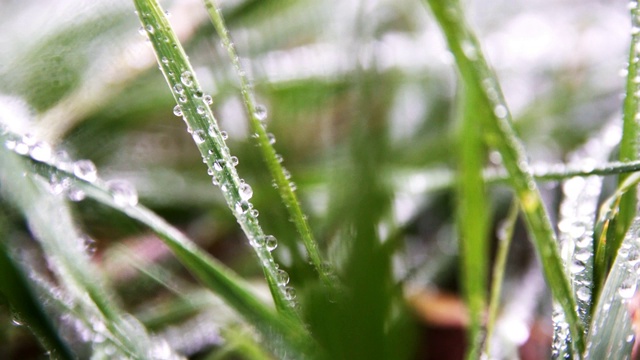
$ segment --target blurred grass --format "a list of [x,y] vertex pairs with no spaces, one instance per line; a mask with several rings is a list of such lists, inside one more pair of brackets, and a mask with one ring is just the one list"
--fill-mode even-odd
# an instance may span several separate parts
[[[253,189],[252,201],[264,232],[279,238],[273,257],[297,293],[301,320],[319,347],[308,357],[379,358],[460,358],[452,349],[466,349],[472,358],[481,350],[489,270],[494,261],[496,221],[507,211],[510,186],[522,190],[534,179],[540,183],[539,211],[546,206],[551,222],[538,211],[538,233],[548,240],[538,248],[552,289],[562,288],[564,268],[551,248],[558,204],[563,200],[557,181],[596,174],[605,177],[601,200],[612,195],[610,175],[637,172],[639,162],[566,164],[572,151],[596,136],[619,110],[623,82],[616,74],[629,50],[625,8],[590,0],[570,9],[553,2],[470,2],[460,8],[479,37],[498,76],[477,68],[461,69],[464,82],[457,82],[438,24],[419,1],[220,1],[221,11],[240,58],[235,69],[214,26],[208,23],[204,1],[162,1],[203,92],[212,95],[211,115],[228,134],[227,145],[240,161],[237,170]],[[97,252],[88,254],[88,263],[114,286],[105,297],[145,324],[151,338],[189,358],[297,358],[307,350],[294,339],[307,333],[266,307],[269,297],[263,270],[222,193],[212,186],[192,137],[170,111],[176,103],[153,63],[154,54],[145,37],[138,34],[133,2],[68,0],[52,3],[0,2],[0,94],[0,121],[18,135],[30,132],[69,151],[71,160],[95,160],[103,180],[124,179],[136,184],[141,202],[158,214],[108,210],[109,194],[70,206],[77,231],[95,239]],[[57,335],[75,354],[108,356],[110,349],[82,336],[81,326],[66,319],[82,317],[85,310],[71,308],[45,294],[54,285],[33,280],[36,275],[49,279],[50,272],[32,272],[51,259],[41,243],[25,258],[21,246],[37,235],[25,223],[26,210],[12,207],[6,190],[0,201],[8,210],[5,246],[40,306],[59,330]],[[241,95],[250,93],[269,110],[264,133],[275,133],[276,148],[292,177],[300,207],[293,217],[272,185],[271,170],[252,139],[256,124]],[[535,338],[535,324],[550,317],[550,296],[533,299],[527,313],[508,313],[509,300],[498,305],[491,352],[504,355],[510,347],[526,348],[516,335],[527,329],[529,345]],[[528,151],[512,158],[508,138],[501,154],[483,148],[497,104],[487,104],[479,75],[499,78],[513,117],[506,133],[517,134]],[[543,285],[522,276],[537,271],[532,248],[522,240],[529,235],[519,224],[514,227],[514,239],[504,267],[504,294],[517,294],[528,285],[544,293]],[[9,316],[0,310],[0,358],[26,358],[40,350],[21,328],[9,326]],[[195,253],[177,251],[177,257],[143,224],[152,218],[175,239],[192,238]],[[212,266],[212,256],[235,274],[227,285],[243,293],[238,299],[228,287],[225,296],[202,295],[206,287],[219,291],[225,280],[199,270]],[[634,100],[627,96],[623,137],[619,160],[632,160]],[[22,158],[23,171],[47,188],[49,173]],[[332,268],[326,278],[343,291],[329,294],[313,267]],[[434,313],[461,300],[469,302],[469,311],[457,306],[438,319]],[[306,237],[318,240],[317,258],[300,245]],[[451,46],[458,61],[480,47]],[[513,167],[524,160],[541,166],[521,171]],[[452,329],[470,329],[466,344]],[[631,211],[620,209],[625,220],[614,223],[616,227],[632,219]],[[607,280],[608,295],[623,277]],[[27,186],[18,173],[12,182],[19,188]],[[569,306],[572,288],[559,298]],[[238,68],[243,69],[246,83],[238,82]],[[550,346],[546,342],[537,348],[548,355]],[[431,297],[433,290],[454,295]],[[517,48],[526,35],[528,48]],[[197,268],[194,276],[181,263]],[[94,185],[83,187],[91,198]],[[51,197],[63,203],[64,193]],[[611,238],[621,241],[621,230]],[[292,346],[297,354],[283,352]]]

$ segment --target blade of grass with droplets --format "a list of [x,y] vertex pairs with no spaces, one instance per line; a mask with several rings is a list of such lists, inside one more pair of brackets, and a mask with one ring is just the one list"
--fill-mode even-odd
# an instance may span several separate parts
[[640,217],[636,217],[624,239],[598,300],[594,313],[585,353],[585,359],[638,359],[638,348],[637,339],[639,334],[638,321],[640,317],[640,298],[637,292],[639,279],[638,272],[640,261],[640,244],[637,237],[640,230]]
[[5,241],[7,225],[4,219],[4,214],[0,214],[0,235],[3,239],[0,243],[0,274],[2,274],[2,281],[0,281],[0,295],[9,303],[13,313],[18,315],[20,321],[34,334],[44,348],[49,352],[52,359],[74,359],[76,357],[68,346],[61,338],[48,315],[44,312],[39,301],[32,290],[23,271],[8,250],[7,241]]
[[257,105],[247,75],[240,62],[235,46],[231,40],[221,12],[213,0],[204,0],[207,9],[212,22],[231,60],[235,70],[239,77],[243,101],[249,117],[251,129],[258,144],[271,175],[275,181],[279,194],[289,213],[307,251],[309,258],[325,285],[332,286],[334,285],[328,275],[317,245],[302,209],[295,193],[273,146],[274,139],[273,135],[266,132],[265,123],[266,110]]
[[237,158],[232,157],[210,108],[211,98],[203,93],[191,65],[164,12],[156,0],[134,0],[138,16],[154,50],[161,70],[177,104],[173,113],[183,118],[203,158],[214,178],[214,182],[219,184],[224,197],[258,257],[277,308],[280,312],[296,319],[298,315],[294,308],[294,290],[282,284],[280,276],[271,252],[277,245],[275,237],[265,235],[249,201],[253,193],[251,187],[240,179],[236,170]]
[[73,179],[73,185],[88,196],[146,225],[158,235],[172,251],[183,265],[202,283],[226,302],[228,306],[234,309],[250,323],[254,325],[267,338],[273,339],[285,338],[284,342],[290,344],[287,348],[298,353],[303,356],[312,345],[307,332],[300,328],[300,324],[285,316],[280,316],[272,311],[255,297],[241,279],[235,275],[232,271],[201,250],[190,240],[180,232],[150,210],[135,202],[123,202],[109,186],[98,178],[93,183],[79,178],[62,166],[56,166],[53,159],[47,162],[31,159],[36,165],[35,171],[45,178],[67,179]]
[[487,333],[484,350],[484,353],[491,359],[491,343],[500,303],[500,299],[507,261],[507,257],[512,239],[515,226],[518,217],[519,209],[519,205],[516,199],[514,199],[507,215],[499,227],[497,237],[499,241],[495,260],[492,273],[492,279],[490,292],[489,309],[487,319],[486,333]]
[[12,202],[24,215],[31,231],[39,241],[58,280],[70,294],[78,307],[82,308],[87,318],[92,319],[93,332],[117,348],[121,356],[134,359],[147,359],[153,343],[144,330],[140,328],[130,316],[121,312],[111,299],[109,292],[95,268],[91,265],[83,246],[79,244],[80,236],[74,226],[70,212],[61,197],[52,195],[42,189],[16,155],[1,147],[0,152],[0,179],[4,196]]
[[625,179],[618,187],[613,195],[612,195],[601,205],[594,230],[594,248],[595,252],[594,265],[594,284],[593,295],[596,300],[600,295],[600,291],[607,277],[607,243],[610,226],[618,214],[621,198],[631,189],[636,188],[640,180],[640,173],[633,173],[625,178]]
[[468,344],[466,358],[471,359],[478,359],[481,350],[483,337],[482,330],[487,297],[486,288],[488,261],[488,246],[487,237],[488,215],[486,211],[489,207],[482,172],[486,150],[482,137],[482,132],[478,118],[484,115],[475,89],[464,87],[462,94],[461,128],[458,141],[459,157],[459,163],[457,199],[458,211],[457,220],[460,233],[461,279],[471,321],[468,333]]
[[[638,138],[640,134],[638,118],[639,114],[640,80],[638,68],[639,64],[640,42],[640,11],[637,1],[630,1],[630,11],[632,26],[631,41],[629,51],[629,58],[626,82],[626,93],[623,105],[623,130],[620,144],[619,157],[620,161],[632,161],[638,159]],[[601,265],[605,267],[596,269],[599,273],[606,274],[614,261],[625,234],[636,214],[637,198],[637,189],[634,187],[629,189],[619,200],[619,211],[612,223],[612,229],[608,232],[604,256],[605,262]],[[621,174],[618,178],[619,187],[629,175]]]
[[555,298],[564,309],[576,349],[580,352],[584,349],[583,330],[576,310],[576,301],[564,271],[564,266],[559,254],[555,235],[521,144],[516,135],[511,123],[511,117],[502,95],[497,80],[483,57],[478,41],[463,17],[463,10],[458,1],[443,2],[438,0],[425,0],[430,6],[454,56],[461,77],[466,86],[477,91],[484,107],[491,110],[490,115],[482,120],[487,143],[499,151],[506,169],[509,174],[509,183],[513,188],[520,203],[537,253],[542,263],[546,279]]

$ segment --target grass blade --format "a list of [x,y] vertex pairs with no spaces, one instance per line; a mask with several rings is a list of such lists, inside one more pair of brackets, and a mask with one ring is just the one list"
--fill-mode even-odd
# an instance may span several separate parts
[[[640,312],[640,303],[637,290],[639,280],[638,273],[638,266],[640,259],[640,245],[637,240],[637,235],[640,230],[640,219],[638,216],[632,224],[624,240],[599,297],[593,317],[593,322],[590,330],[585,357],[589,359],[597,359],[610,358],[615,359],[638,358],[636,341],[638,333],[637,323]],[[629,181],[632,177],[628,177],[625,182]]]
[[272,177],[275,181],[279,194],[289,213],[307,251],[310,260],[325,285],[334,286],[326,268],[326,264],[322,259],[318,247],[296,195],[272,144],[275,138],[272,134],[268,134],[265,128],[266,110],[257,104],[246,73],[241,64],[234,44],[231,40],[221,12],[213,0],[204,0],[208,12],[212,22],[232,62],[234,68],[239,77],[242,97],[250,122],[251,129]]
[[85,181],[65,169],[70,167],[63,164],[53,165],[54,161],[46,162],[36,161],[39,173],[45,178],[73,179],[73,186],[80,190],[88,196],[146,225],[158,235],[172,251],[183,265],[192,272],[195,277],[224,300],[230,307],[234,309],[250,323],[260,330],[265,338],[277,338],[280,343],[289,343],[289,350],[303,354],[307,352],[311,345],[308,335],[300,326],[298,322],[286,316],[280,316],[271,310],[251,293],[241,279],[236,276],[232,271],[201,250],[189,239],[150,210],[137,203],[123,203],[111,189],[99,178],[92,182]]
[[[32,331],[45,349],[49,352],[52,359],[74,359],[76,357],[68,346],[61,338],[54,326],[51,320],[43,310],[38,300],[29,285],[25,275],[11,255],[9,253],[7,241],[0,241],[0,274],[2,274],[2,280],[0,283],[0,294],[10,305],[14,314]],[[2,237],[6,236],[5,230],[7,225],[0,214],[0,229]]]
[[507,257],[512,239],[515,226],[518,217],[519,205],[515,199],[510,208],[507,216],[500,225],[497,236],[499,242],[495,261],[493,269],[493,276],[491,284],[489,307],[486,330],[487,334],[485,343],[484,352],[487,356],[491,357],[491,343],[500,303],[500,299],[507,261]]
[[470,319],[470,328],[468,334],[468,348],[466,358],[471,359],[478,358],[482,347],[484,314],[487,301],[486,297],[488,258],[488,244],[487,239],[488,215],[485,209],[489,209],[482,173],[486,149],[482,137],[482,132],[479,119],[483,114],[477,110],[482,109],[479,97],[474,88],[464,87],[462,105],[462,126],[458,140],[459,156],[458,194],[457,198],[458,206],[458,226],[460,230],[461,276],[466,302],[469,309]]
[[210,96],[204,94],[184,51],[164,12],[156,0],[134,0],[138,15],[143,27],[146,31],[154,50],[161,70],[177,103],[174,113],[184,119],[205,162],[219,185],[226,201],[255,251],[259,259],[275,303],[279,311],[292,317],[298,316],[294,309],[293,289],[289,287],[280,286],[278,269],[270,252],[277,245],[275,237],[265,235],[249,201],[253,192],[250,186],[239,177],[235,167],[238,161],[236,157],[232,157],[210,108]]
[[456,1],[444,2],[436,0],[427,0],[445,36],[456,61],[457,66],[465,86],[475,89],[479,95],[483,107],[490,110],[483,122],[487,143],[499,151],[506,169],[509,174],[509,180],[521,205],[534,245],[542,263],[546,279],[556,300],[560,303],[566,315],[576,349],[580,352],[584,349],[583,330],[576,310],[576,303],[559,254],[554,233],[520,141],[516,137],[511,121],[511,117],[502,95],[498,82],[484,59],[477,39],[464,20],[462,6]]

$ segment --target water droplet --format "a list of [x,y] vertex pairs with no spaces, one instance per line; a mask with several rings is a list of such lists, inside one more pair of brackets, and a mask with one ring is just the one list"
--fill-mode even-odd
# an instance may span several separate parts
[[198,106],[196,110],[198,114],[202,115],[206,112],[204,107],[202,106]]
[[183,113],[181,108],[180,105],[176,105],[173,109],[173,113],[174,115],[179,117],[183,116]]
[[204,95],[203,98],[204,103],[208,105],[212,105],[213,101],[212,96],[210,95]]
[[193,130],[192,136],[196,144],[201,144],[205,142],[206,137],[204,130],[195,130],[194,132]]
[[291,173],[285,168],[282,169],[284,177],[284,178],[288,180],[289,179],[291,178]]
[[138,29],[138,33],[141,35],[146,37],[146,32],[143,26],[140,26]]
[[296,297],[296,292],[294,288],[289,286],[285,288],[285,298],[288,300],[294,300]]
[[570,268],[571,273],[575,273],[574,274],[582,272],[585,268],[586,267],[584,263],[583,262],[576,259],[571,263]]
[[74,163],[73,168],[74,175],[83,180],[90,182],[94,182],[97,178],[97,170],[93,162],[89,160],[79,160]]
[[213,167],[215,171],[219,171],[218,172],[223,170],[225,165],[225,161],[220,159],[218,159],[213,163]]
[[252,216],[257,218],[259,215],[259,211],[257,209],[253,209],[252,208],[251,213]]
[[623,280],[618,290],[619,295],[624,299],[628,299],[632,298],[635,293],[636,289],[636,280],[635,276],[630,276],[630,277]]
[[585,302],[589,301],[589,300],[591,296],[591,292],[589,288],[585,286],[583,286],[578,289],[576,293],[578,299]]
[[264,240],[268,251],[272,251],[276,249],[277,247],[277,240],[274,236],[270,235],[266,235]]
[[231,163],[234,167],[238,165],[239,163],[239,161],[237,157],[235,156],[231,156],[230,161],[231,159]]
[[494,111],[495,116],[496,116],[499,118],[504,118],[506,117],[508,113],[507,109],[504,105],[498,104],[500,105],[495,106]]
[[118,179],[107,181],[106,185],[112,196],[115,203],[120,206],[135,206],[138,202],[138,196],[137,191],[133,185],[129,181]]
[[575,258],[576,259],[582,261],[587,261],[592,255],[591,251],[585,250],[577,252],[574,256]]
[[277,282],[279,286],[284,286],[288,284],[290,279],[290,278],[287,272],[281,269],[278,269],[277,272]]
[[228,133],[226,131],[222,131],[221,130],[220,135],[223,140],[227,140],[228,138]]
[[259,248],[261,248],[265,246],[266,241],[265,237],[259,237],[255,239],[256,240],[252,242],[252,246]]
[[243,200],[236,203],[235,208],[236,214],[237,212],[240,216],[248,212],[250,208],[250,204],[246,201]]
[[639,249],[633,248],[631,249],[630,249],[628,254],[627,257],[627,261],[632,264],[634,264],[640,261],[640,251],[637,250]]
[[80,239],[79,240],[85,252],[90,255],[94,255],[96,253],[97,249],[97,245],[96,241],[92,238],[86,235],[82,235]]
[[240,185],[239,190],[240,197],[244,200],[250,200],[253,195],[253,191],[250,185],[245,183]]
[[163,56],[161,59],[161,62],[164,64],[168,64],[169,62],[168,58],[167,58]]
[[266,120],[268,114],[267,111],[266,107],[262,105],[257,105],[255,108],[254,116],[255,116],[257,120],[262,121]]
[[281,163],[283,162],[283,158],[282,155],[278,154],[276,154],[275,157],[277,162]]
[[50,145],[46,142],[38,141],[31,147],[30,152],[30,156],[35,160],[43,162],[47,162],[51,159],[52,153],[52,149]]
[[11,139],[7,139],[5,142],[5,147],[9,150],[15,150],[15,147],[17,142],[15,140]]
[[469,60],[473,61],[477,60],[478,55],[476,47],[469,41],[468,40],[464,40],[461,45],[463,53]]
[[68,199],[74,202],[78,202],[84,200],[86,196],[86,194],[81,189],[74,187],[72,187],[68,189],[67,194]]
[[268,132],[267,137],[268,140],[271,145],[275,144],[276,140],[275,135],[271,133],[269,133]]
[[178,99],[180,101],[178,102],[185,103],[188,101],[188,100],[186,96],[184,95],[180,95]]
[[183,94],[184,92],[184,87],[180,84],[175,84],[173,87],[175,93],[179,94]]
[[190,71],[184,71],[181,75],[181,81],[185,86],[190,87],[193,85],[193,76]]

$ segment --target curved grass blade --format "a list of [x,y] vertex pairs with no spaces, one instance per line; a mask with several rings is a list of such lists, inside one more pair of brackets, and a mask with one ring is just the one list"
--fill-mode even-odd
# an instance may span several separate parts
[[200,249],[190,240],[180,232],[150,210],[137,203],[123,202],[119,194],[112,190],[98,178],[93,183],[79,178],[68,170],[69,166],[62,163],[55,165],[56,160],[52,159],[47,162],[34,160],[37,165],[37,170],[44,178],[68,179],[72,179],[72,186],[101,203],[121,212],[146,225],[158,235],[172,251],[178,259],[198,280],[215,293],[262,333],[264,337],[286,346],[283,347],[304,357],[312,346],[308,333],[300,327],[300,323],[289,317],[276,314],[254,296],[243,282],[230,270]]
[[[606,358],[621,359],[637,358],[639,348],[636,342],[639,334],[640,304],[640,297],[637,291],[640,279],[638,275],[640,268],[640,243],[637,238],[640,230],[640,217],[636,217],[625,237],[600,295],[594,312],[585,355],[586,359],[602,359]],[[626,182],[632,177],[628,177],[625,181]]]
[[213,0],[204,0],[208,12],[212,22],[232,62],[234,68],[239,77],[242,97],[250,122],[251,129],[269,170],[274,180],[281,198],[286,207],[307,251],[310,260],[325,285],[330,286],[335,285],[330,278],[326,263],[322,259],[318,247],[296,195],[281,163],[272,144],[275,138],[272,134],[267,133],[265,127],[266,110],[256,104],[249,80],[240,62],[235,46],[231,40],[221,12]]
[[107,343],[123,356],[134,359],[146,359],[154,348],[154,344],[136,320],[120,311],[111,299],[109,292],[95,268],[91,265],[79,235],[73,224],[70,212],[60,197],[53,196],[39,186],[29,175],[23,178],[22,174],[30,174],[17,156],[0,146],[0,178],[3,194],[7,198],[23,213],[32,232],[39,242],[53,267],[53,271],[77,304],[91,321],[96,338],[101,337],[103,344],[94,343],[94,351],[98,351],[100,347]]
[[482,346],[483,336],[482,331],[487,300],[486,288],[488,261],[488,245],[487,238],[488,216],[486,211],[489,207],[482,172],[486,151],[482,137],[482,133],[478,118],[484,115],[479,111],[482,107],[475,89],[465,87],[462,96],[462,125],[458,141],[459,157],[458,194],[457,192],[458,213],[457,220],[460,231],[461,279],[464,288],[465,300],[469,309],[470,321],[470,327],[468,333],[468,345],[466,357],[470,359],[478,359]]
[[219,184],[225,199],[258,256],[277,309],[281,312],[293,318],[299,318],[295,310],[294,291],[280,282],[279,270],[276,266],[271,252],[277,245],[275,237],[265,235],[249,201],[253,193],[252,188],[240,178],[236,170],[237,158],[232,157],[210,108],[211,98],[203,93],[193,70],[181,45],[164,12],[156,0],[134,0],[138,15],[153,47],[161,70],[178,105],[174,109],[174,114],[182,116],[203,158],[214,178],[214,183]]
[[[25,275],[9,252],[6,242],[7,241],[0,241],[0,274],[2,274],[2,281],[0,281],[0,296],[9,303],[13,313],[18,316],[19,320],[27,326],[33,333],[42,345],[49,353],[52,359],[72,359],[76,358],[73,352],[61,337],[53,325],[51,320],[44,311],[29,284]],[[6,224],[3,214],[0,214],[0,236],[5,237]]]
[[478,41],[464,19],[463,10],[458,1],[427,0],[444,34],[455,59],[462,80],[467,88],[473,88],[478,94],[483,107],[490,110],[483,120],[483,128],[486,134],[487,143],[499,151],[506,169],[509,174],[509,183],[513,188],[520,203],[537,253],[543,265],[544,274],[555,299],[560,303],[566,314],[574,344],[580,354],[584,348],[583,331],[576,309],[576,302],[568,280],[564,272],[564,266],[559,254],[555,235],[530,168],[522,145],[516,136],[511,121],[511,116],[503,98],[497,80],[483,57]]

